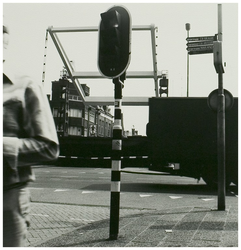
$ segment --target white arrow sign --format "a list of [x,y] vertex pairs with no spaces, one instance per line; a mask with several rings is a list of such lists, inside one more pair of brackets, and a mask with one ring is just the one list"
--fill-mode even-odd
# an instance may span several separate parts
[[140,194],[140,196],[141,198],[153,196],[151,195],[144,195]]

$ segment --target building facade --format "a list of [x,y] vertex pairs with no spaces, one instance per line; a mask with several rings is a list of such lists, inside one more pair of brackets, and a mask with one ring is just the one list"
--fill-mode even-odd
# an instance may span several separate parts
[[[52,111],[56,127],[57,132],[60,137],[73,136],[86,137],[90,136],[95,137],[112,137],[113,121],[113,117],[110,113],[110,110],[108,106],[89,106],[84,104],[82,99],[75,87],[73,83],[69,81],[66,77],[63,77],[57,81],[52,81],[52,99],[50,100],[50,104]],[[89,96],[90,92],[89,87],[85,84],[81,84],[86,96]]]

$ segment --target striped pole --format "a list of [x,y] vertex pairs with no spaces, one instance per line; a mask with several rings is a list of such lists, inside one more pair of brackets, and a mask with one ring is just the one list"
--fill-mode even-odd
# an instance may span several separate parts
[[114,123],[113,129],[112,150],[112,154],[111,177],[111,186],[110,221],[110,225],[109,240],[117,240],[118,236],[119,228],[119,218],[120,196],[120,187],[121,167],[121,163],[122,141],[122,129],[121,116],[122,94],[122,90],[123,84],[120,80],[120,78],[116,78],[112,80],[115,85],[115,100]]

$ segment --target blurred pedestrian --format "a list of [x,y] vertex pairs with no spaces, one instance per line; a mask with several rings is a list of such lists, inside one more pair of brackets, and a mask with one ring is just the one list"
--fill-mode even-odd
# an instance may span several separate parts
[[[26,246],[27,232],[29,225],[30,197],[28,187],[28,183],[35,180],[34,174],[32,170],[31,165],[40,163],[44,161],[51,161],[57,159],[59,152],[59,146],[53,118],[50,109],[47,97],[41,85],[33,82],[29,77],[15,75],[12,70],[8,75],[5,71],[3,64],[3,247],[22,247]],[[5,61],[5,52],[8,46],[9,33],[7,26],[3,26],[3,62]]]

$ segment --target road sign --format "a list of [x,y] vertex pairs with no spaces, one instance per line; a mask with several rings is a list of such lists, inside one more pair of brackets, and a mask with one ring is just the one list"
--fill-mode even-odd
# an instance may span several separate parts
[[196,51],[209,50],[213,50],[213,45],[209,45],[207,46],[190,47],[187,47],[187,50],[190,51]]
[[213,50],[198,50],[196,51],[189,51],[188,54],[191,55],[204,54],[213,53]]
[[204,41],[200,42],[188,42],[186,45],[189,47],[203,46],[208,45],[213,45],[213,41]]
[[190,37],[186,38],[187,42],[187,50],[189,55],[201,54],[212,53],[213,53],[213,43],[216,39],[216,36],[205,36],[201,37]]
[[[216,112],[218,111],[218,89],[216,89],[210,93],[208,97],[208,105],[210,109]],[[233,96],[228,90],[224,89],[225,101],[225,110],[227,111],[231,109],[234,103],[234,99]]]
[[214,41],[215,37],[216,36],[205,36],[201,37],[189,37],[185,39],[188,41],[203,41],[207,40],[210,41]]

